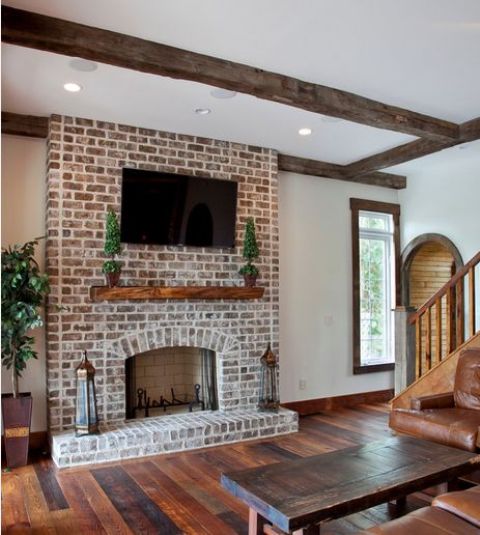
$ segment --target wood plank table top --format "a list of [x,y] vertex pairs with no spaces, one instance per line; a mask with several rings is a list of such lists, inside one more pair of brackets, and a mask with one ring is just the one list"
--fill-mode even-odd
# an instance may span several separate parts
[[325,520],[341,517],[395,499],[401,498],[413,492],[466,475],[479,467],[480,455],[410,437],[400,436],[381,441],[305,458],[224,474],[221,479],[222,485],[265,519],[287,533]]

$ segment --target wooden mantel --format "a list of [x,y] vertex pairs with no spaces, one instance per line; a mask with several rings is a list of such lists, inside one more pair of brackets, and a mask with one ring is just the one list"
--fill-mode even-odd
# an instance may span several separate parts
[[151,300],[174,299],[178,300],[185,299],[207,299],[211,300],[230,299],[242,300],[253,299],[258,299],[262,297],[264,293],[264,287],[237,287],[215,286],[122,286],[111,288],[104,286],[94,286],[90,288],[90,299],[95,302],[104,301],[127,300]]

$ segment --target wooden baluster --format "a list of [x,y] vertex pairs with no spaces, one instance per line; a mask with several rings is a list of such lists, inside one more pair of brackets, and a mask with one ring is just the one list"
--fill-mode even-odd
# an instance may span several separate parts
[[435,309],[436,313],[436,323],[435,327],[436,331],[435,348],[435,357],[438,364],[442,359],[442,309],[441,296],[436,301]]
[[449,287],[446,294],[447,299],[446,304],[446,348],[447,354],[451,353],[454,349],[454,321],[455,313],[453,305],[454,300],[453,297],[453,288]]
[[432,360],[431,347],[432,330],[431,329],[431,308],[428,308],[425,315],[426,317],[426,328],[425,351],[425,357],[426,369],[427,371],[431,369]]
[[419,316],[416,321],[415,325],[416,329],[416,368],[415,366],[416,372],[416,377],[417,379],[421,376],[422,372],[422,347],[421,324],[421,316]]
[[455,329],[456,333],[456,344],[455,348],[460,346],[464,341],[464,322],[465,318],[464,309],[464,278],[462,277],[456,284],[456,325]]
[[469,335],[470,337],[474,335],[476,330],[476,319],[475,296],[475,267],[471,267],[469,270],[469,321]]

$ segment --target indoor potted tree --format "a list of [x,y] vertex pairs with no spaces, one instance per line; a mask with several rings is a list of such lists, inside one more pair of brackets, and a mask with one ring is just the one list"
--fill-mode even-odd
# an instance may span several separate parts
[[254,288],[259,272],[258,268],[251,262],[259,256],[259,250],[256,238],[256,234],[254,221],[253,217],[249,217],[246,222],[243,250],[243,256],[248,262],[239,271],[240,274],[244,276],[245,286]]
[[113,210],[109,210],[106,219],[106,231],[104,249],[104,253],[111,258],[103,263],[102,272],[105,274],[108,287],[112,288],[117,286],[119,281],[121,269],[121,265],[115,258],[121,251],[120,230],[117,216]]
[[7,464],[10,468],[27,464],[32,405],[31,393],[19,393],[18,379],[26,368],[27,361],[38,356],[33,346],[34,337],[26,335],[32,329],[43,325],[43,321],[39,311],[49,290],[48,275],[40,273],[39,267],[33,256],[38,238],[23,245],[15,245],[2,250],[2,324],[1,328],[2,364],[11,371],[12,383],[12,394],[2,394],[2,413]]

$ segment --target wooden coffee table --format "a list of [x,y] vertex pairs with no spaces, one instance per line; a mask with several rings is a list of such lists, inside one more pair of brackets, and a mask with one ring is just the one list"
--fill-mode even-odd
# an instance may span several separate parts
[[480,455],[418,439],[400,436],[373,443],[309,457],[230,473],[222,475],[222,485],[234,495],[246,503],[250,507],[249,535],[257,535],[265,533],[291,533],[297,530],[301,533],[316,534],[320,532],[319,523],[353,513],[392,500],[403,500],[406,495],[441,483],[450,482],[479,468]]

